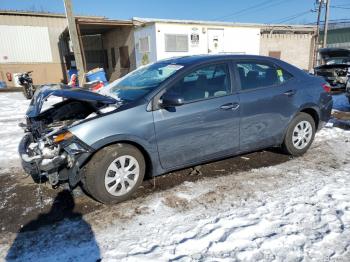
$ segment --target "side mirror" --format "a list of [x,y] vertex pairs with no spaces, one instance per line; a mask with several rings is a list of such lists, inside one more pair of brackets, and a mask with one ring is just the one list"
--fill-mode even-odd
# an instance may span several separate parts
[[184,99],[180,96],[176,94],[164,94],[161,98],[159,102],[160,102],[160,104],[163,108],[172,107],[180,106],[184,104]]

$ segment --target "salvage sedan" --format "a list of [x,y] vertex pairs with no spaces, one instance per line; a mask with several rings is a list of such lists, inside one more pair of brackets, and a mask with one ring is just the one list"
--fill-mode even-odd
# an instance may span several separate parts
[[[31,175],[35,181],[48,180],[54,187],[67,181],[72,188],[80,183],[91,196],[101,202],[108,204],[116,203],[128,199],[143,181],[145,175],[156,176],[171,171],[268,147],[281,146],[288,154],[299,156],[306,152],[312,143],[315,133],[330,118],[332,99],[328,92],[330,88],[323,79],[309,75],[291,65],[277,59],[257,56],[233,55],[204,55],[176,58],[162,61],[139,68],[95,93],[78,89],[67,89],[60,87],[44,87],[36,93],[27,112],[26,133],[19,146],[19,151],[25,171]],[[63,97],[62,101],[45,110],[41,108],[49,96]]]
[[350,50],[337,48],[324,48],[319,50],[319,53],[322,59],[323,64],[319,66],[314,68],[315,75],[321,76],[325,78],[325,79],[330,85],[333,90],[344,90],[348,86],[350,86]]

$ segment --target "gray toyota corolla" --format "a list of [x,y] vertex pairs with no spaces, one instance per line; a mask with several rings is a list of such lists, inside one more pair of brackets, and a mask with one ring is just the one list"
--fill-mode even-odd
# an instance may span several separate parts
[[[80,182],[90,195],[99,201],[108,204],[119,202],[129,198],[142,182],[146,174],[156,176],[170,171],[268,147],[280,146],[289,154],[299,156],[306,152],[312,143],[315,133],[330,118],[332,99],[329,93],[330,88],[323,79],[309,75],[291,65],[279,60],[267,57],[240,55],[205,55],[176,58],[162,61],[139,68],[95,93],[81,89],[67,89],[63,86],[50,87],[46,86],[36,93],[27,112],[26,133],[18,147],[24,169],[38,182],[46,180],[54,186],[67,181],[72,188]],[[49,96],[63,97],[62,101],[45,110],[41,109]]]

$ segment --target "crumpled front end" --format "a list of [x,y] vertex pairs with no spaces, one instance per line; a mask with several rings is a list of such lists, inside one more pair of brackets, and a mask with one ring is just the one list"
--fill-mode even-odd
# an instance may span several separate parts
[[62,181],[69,181],[71,186],[75,186],[80,180],[80,175],[79,173],[81,164],[93,151],[92,149],[73,136],[66,140],[59,143],[54,142],[56,137],[60,136],[46,137],[35,139],[31,132],[26,132],[20,143],[18,148],[22,163],[22,166],[26,173],[30,174],[35,182],[45,181],[48,180],[51,185],[54,186],[58,185]]
[[331,85],[332,89],[345,89],[346,86],[349,80],[350,72],[350,66],[348,65],[324,65],[316,68],[315,69],[315,75],[320,76],[321,76]]
[[[87,158],[93,153],[93,149],[73,135],[69,130],[70,127],[77,125],[84,121],[90,121],[106,113],[117,109],[116,101],[112,98],[99,95],[83,90],[61,90],[56,86],[53,88],[43,88],[40,92],[35,95],[27,112],[26,123],[21,124],[25,131],[25,134],[20,143],[18,149],[22,162],[22,166],[26,173],[30,174],[35,182],[46,181],[47,179],[52,186],[56,186],[62,181],[68,181],[71,186],[75,186],[80,180],[80,169]],[[44,111],[40,112],[43,105],[51,95],[63,98]]]

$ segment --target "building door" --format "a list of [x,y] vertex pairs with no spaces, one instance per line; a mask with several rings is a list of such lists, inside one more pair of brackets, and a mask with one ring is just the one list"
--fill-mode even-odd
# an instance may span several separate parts
[[214,53],[212,54],[220,53],[224,52],[224,30],[222,29],[208,29],[207,33],[208,37],[208,53]]

